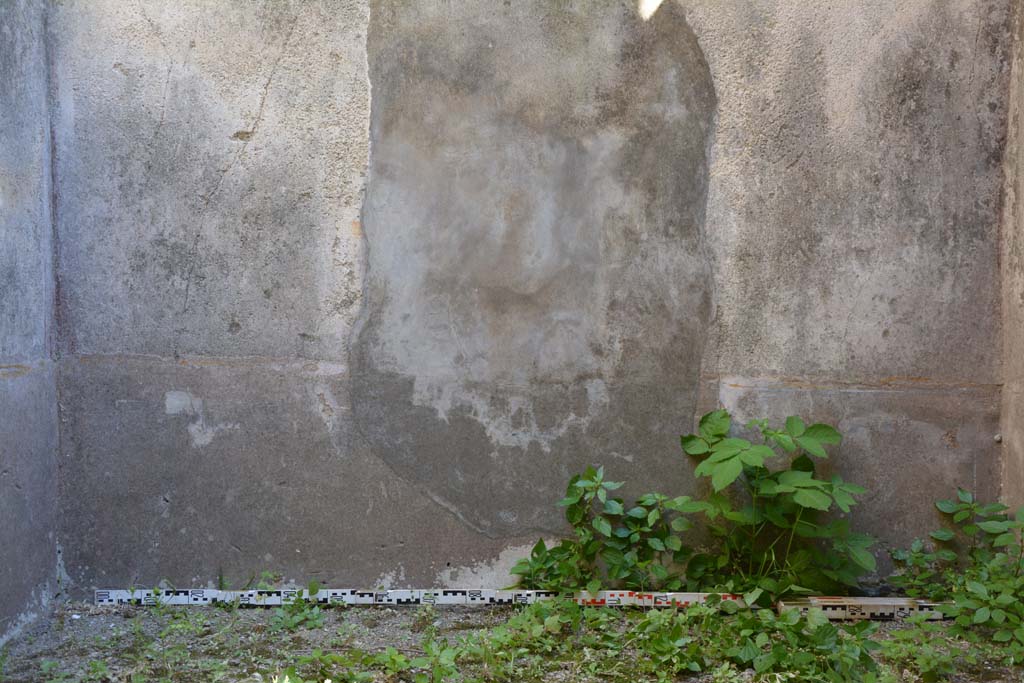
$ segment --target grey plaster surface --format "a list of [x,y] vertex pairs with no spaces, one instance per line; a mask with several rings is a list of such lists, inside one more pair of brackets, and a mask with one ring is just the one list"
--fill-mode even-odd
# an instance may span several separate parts
[[[707,57],[719,102],[705,230],[714,260],[715,319],[704,357],[705,409],[737,398],[727,378],[790,387],[787,400],[764,400],[754,404],[764,417],[780,419],[798,408],[811,420],[839,419],[861,431],[835,454],[841,469],[854,468],[872,493],[871,502],[856,512],[888,542],[904,542],[938,522],[930,501],[953,494],[953,485],[971,486],[992,496],[999,495],[998,399],[1001,381],[999,256],[1001,196],[1012,39],[1012,1],[986,0],[817,3],[794,1],[723,2],[695,0],[683,3]],[[959,419],[974,431],[957,450],[938,445]],[[887,507],[901,494],[901,524],[886,523]]]
[[42,610],[57,592],[56,489],[57,408],[53,367],[48,360],[53,324],[53,286],[50,207],[50,136],[47,101],[47,56],[45,46],[44,3],[27,0],[13,0],[0,6],[0,594],[0,644]]
[[44,28],[42,2],[18,0],[5,3],[0,13],[0,85],[3,101],[0,111],[0,364],[22,360],[34,361],[48,356],[52,296],[50,199],[49,126],[47,103],[47,58],[43,36]]
[[[42,56],[41,4],[7,3],[0,7],[0,27],[22,27],[0,42],[0,74],[20,96],[0,100],[0,133],[19,142],[0,146],[0,365],[19,365],[0,385],[0,401],[42,401],[49,340],[57,340],[61,422],[60,541],[77,596],[92,587],[213,582],[221,572],[236,586],[263,569],[339,583],[507,582],[502,573],[524,544],[564,531],[555,502],[572,471],[602,461],[612,478],[673,493],[696,490],[677,440],[700,411],[725,403],[744,417],[802,415],[835,423],[848,435],[835,460],[839,471],[872,491],[856,514],[889,545],[933,528],[931,501],[961,484],[995,496],[1000,486],[998,432],[1001,390],[1006,492],[1021,491],[1020,281],[1019,141],[1005,154],[1009,102],[1016,102],[1010,140],[1019,140],[1019,78],[1011,88],[1012,0],[862,0],[829,4],[786,0],[670,0],[645,24],[630,3],[328,0],[251,3],[67,0],[48,4],[49,60]],[[57,446],[44,414],[15,418],[18,467],[45,482],[42,453]],[[48,121],[52,121],[56,187],[50,188]],[[59,245],[48,242],[52,199]],[[44,102],[47,62],[52,89],[49,115]]]
[[358,309],[361,273],[358,217],[366,156],[367,81],[365,75],[365,5],[352,1],[232,3],[88,1],[59,2],[50,9],[54,60],[57,178],[60,186],[58,220],[68,347],[82,353],[202,354],[344,359],[349,327]]
[[809,3],[802,0],[688,1],[684,3],[709,63],[719,101],[706,229],[716,264],[716,324],[705,363],[707,371],[746,376],[774,376],[864,381],[897,376],[956,382],[997,383],[999,375],[999,214],[1011,43],[1011,0],[859,0],[855,2]]
[[0,365],[0,550],[0,586],[4,598],[0,606],[0,643],[31,619],[41,614],[59,590],[57,583],[57,407],[53,366],[45,361],[31,364]]
[[1024,505],[1024,136],[1024,41],[1024,10],[1018,6],[1015,28],[1016,36],[1010,92],[1010,118],[1004,166],[1006,175],[1003,222],[1003,250],[1001,255],[1004,380],[1002,396],[1002,426],[1000,435],[1004,461],[1002,476],[1004,498],[1012,505]]
[[270,570],[304,583],[312,578],[329,585],[443,585],[451,570],[497,557],[507,545],[524,545],[536,538],[490,540],[481,537],[359,445],[351,431],[347,370],[336,363],[303,361],[269,364],[242,359],[163,360],[138,357],[84,356],[62,362],[62,400],[78,408],[67,415],[63,437],[68,454],[61,462],[61,530],[66,546],[64,561],[80,595],[93,588],[126,585],[150,586],[165,580],[176,586],[211,585],[220,575],[236,588]]
[[668,5],[646,24],[631,3],[537,3],[372,3],[369,49],[373,102],[370,134],[372,151],[364,218],[369,260],[364,314],[353,347],[353,408],[358,427],[374,451],[404,477],[422,484],[485,535],[561,528],[559,511],[551,507],[571,473],[597,460],[617,465],[641,486],[688,481],[674,456],[679,433],[694,412],[701,354],[710,313],[710,263],[704,248],[704,209],[715,98],[707,65],[680,8]]

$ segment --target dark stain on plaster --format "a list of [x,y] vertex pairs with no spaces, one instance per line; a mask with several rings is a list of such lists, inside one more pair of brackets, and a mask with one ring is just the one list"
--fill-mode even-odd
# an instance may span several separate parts
[[[834,51],[819,32],[806,31],[794,39],[775,69],[785,87],[757,89],[762,79],[758,63],[741,66],[761,129],[743,129],[742,149],[723,151],[724,169],[750,171],[753,175],[728,205],[716,207],[717,219],[739,222],[728,301],[750,303],[738,314],[728,306],[715,334],[729,373],[759,374],[773,364],[791,374],[868,377],[881,369],[892,374],[923,373],[952,380],[962,368],[972,368],[979,382],[992,381],[995,365],[991,340],[998,330],[997,271],[982,264],[996,262],[1001,178],[998,155],[1004,146],[1008,2],[998,0],[961,12],[938,0],[900,18],[900,24],[845,75],[828,68]],[[875,343],[865,343],[865,326],[885,329]]]
[[351,346],[353,415],[364,444],[404,478],[475,530],[493,536],[560,529],[559,513],[552,505],[570,473],[594,461],[608,464],[609,476],[638,479],[638,485],[687,489],[691,482],[678,460],[678,435],[691,425],[711,295],[703,232],[715,98],[710,74],[697,40],[678,7],[667,4],[646,24],[630,2],[559,7],[537,0],[495,11],[487,2],[434,6],[373,2],[368,45],[373,91],[369,182],[362,220],[368,257],[363,309]]

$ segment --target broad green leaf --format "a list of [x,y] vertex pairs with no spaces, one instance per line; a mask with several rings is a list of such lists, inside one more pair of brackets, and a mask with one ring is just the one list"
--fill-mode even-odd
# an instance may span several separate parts
[[966,584],[968,591],[975,594],[987,599],[989,595],[986,587],[982,584],[976,581],[968,581]]
[[785,422],[785,429],[787,433],[793,437],[798,437],[804,434],[806,428],[802,419],[797,416],[788,416]]
[[742,647],[738,648],[735,655],[742,663],[749,663],[762,654],[752,641],[748,637]]
[[935,531],[931,532],[930,535],[933,539],[941,541],[951,541],[954,537],[954,533],[947,529],[942,529]]
[[658,538],[654,537],[649,537],[647,541],[648,546],[658,551],[664,551],[666,548],[662,540]]
[[687,514],[699,512],[707,508],[708,504],[703,501],[692,500],[689,496],[679,496],[666,503],[665,507],[672,510],[682,513]]
[[993,636],[993,640],[997,642],[1007,642],[1012,639],[1013,635],[1010,631],[1006,630],[1001,630],[996,632]]
[[674,552],[677,552],[682,549],[682,543],[680,539],[676,536],[669,536],[665,539],[664,543],[666,547]]
[[694,435],[681,436],[681,444],[684,451],[690,455],[700,455],[709,452],[710,448],[705,440],[698,436]]
[[978,514],[984,517],[986,517],[1001,513],[1007,510],[1007,506],[1000,503],[990,503],[978,508]]
[[820,458],[828,458],[827,453],[818,441],[809,437],[797,437],[795,440],[797,444],[810,454]]
[[686,519],[682,517],[677,517],[671,521],[671,529],[678,532],[685,531],[691,528],[691,523]]
[[958,488],[958,493],[957,491],[958,498],[961,502],[971,504],[974,500],[973,494],[963,489]]
[[762,467],[764,463],[764,458],[751,450],[747,450],[739,452],[738,457],[743,464],[753,467]]
[[635,506],[629,510],[626,514],[630,517],[638,519],[642,519],[646,517],[647,513],[647,510],[639,506]]
[[713,463],[708,460],[703,460],[694,470],[695,476],[710,476],[713,472],[715,468],[715,463]]
[[623,486],[625,482],[604,482],[603,484],[604,488],[610,491],[619,489]]
[[743,595],[745,603],[749,606],[753,606],[760,597],[765,591],[761,588],[756,588]]
[[611,524],[605,517],[598,516],[593,519],[593,525],[594,529],[606,536],[612,536],[612,529]]
[[986,622],[990,617],[990,608],[982,606],[974,614],[972,621],[976,624],[981,624]]
[[807,427],[803,435],[804,437],[811,438],[823,444],[838,444],[842,442],[842,437],[840,433],[830,425],[820,423],[816,423]]
[[792,438],[788,434],[782,433],[777,433],[768,438],[776,443],[786,451],[788,452],[792,452],[796,450],[796,445]]
[[826,511],[830,508],[831,502],[831,498],[825,493],[814,489],[806,488],[799,488],[794,495],[793,500],[799,505],[806,508],[811,508]]
[[784,485],[791,486],[799,485],[799,483],[811,480],[813,475],[811,472],[798,470],[788,470],[783,472],[779,476],[779,483]]
[[624,509],[621,501],[610,499],[604,503],[603,514],[620,515],[624,514]]
[[998,536],[993,540],[993,547],[1003,547],[1015,544],[1016,538],[1012,531]]
[[738,451],[750,448],[751,444],[748,440],[739,438],[725,438],[714,445],[711,450],[714,452],[725,451]]
[[873,554],[862,548],[850,548],[849,550],[851,559],[859,566],[868,571],[874,571],[876,567],[876,560]]
[[977,524],[977,526],[987,533],[994,534],[999,534],[1004,533],[1010,528],[1010,521],[982,521]]
[[955,512],[957,508],[957,504],[955,502],[948,500],[937,501],[935,505],[942,512],[947,514],[951,514]]
[[774,457],[775,453],[770,447],[763,445],[753,445],[747,450],[740,453],[740,456],[744,463],[753,467],[762,467],[766,459]]
[[599,579],[595,579],[589,582],[588,582],[586,587],[588,592],[592,593],[597,593],[601,588],[601,582]]
[[733,447],[724,449],[713,451],[711,455],[704,461],[712,465],[736,457],[744,449]]
[[730,485],[738,478],[742,471],[742,463],[737,457],[719,464],[715,468],[712,474],[712,482],[715,492],[720,491]]
[[716,439],[727,434],[731,425],[731,419],[729,414],[725,409],[721,409],[706,414],[701,419],[699,425],[699,430],[702,436],[706,438]]

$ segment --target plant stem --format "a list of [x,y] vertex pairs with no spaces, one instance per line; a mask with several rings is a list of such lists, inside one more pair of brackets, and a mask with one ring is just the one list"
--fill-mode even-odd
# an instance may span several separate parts
[[792,544],[798,525],[799,525],[802,514],[804,508],[801,507],[798,511],[794,524],[789,537],[784,557],[784,566],[788,568],[789,557]]

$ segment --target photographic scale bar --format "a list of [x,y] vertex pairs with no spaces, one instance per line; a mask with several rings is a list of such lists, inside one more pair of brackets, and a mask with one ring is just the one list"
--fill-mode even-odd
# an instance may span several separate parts
[[[95,590],[94,600],[96,605],[130,605],[153,606],[158,604],[171,606],[231,604],[256,607],[270,607],[290,604],[301,598],[320,605],[438,605],[481,606],[527,604],[559,598],[569,598],[585,606],[676,608],[705,603],[712,594],[743,607],[742,596],[733,594],[678,592],[605,591],[568,593],[532,590],[458,589],[392,590],[322,589],[313,594],[304,589],[243,590],[239,591],[208,589],[169,589],[165,590]],[[922,613],[930,620],[944,619],[938,604],[910,598],[811,597],[803,599],[779,601],[778,610],[797,609],[804,613],[811,609],[820,609],[830,620],[900,620]]]

